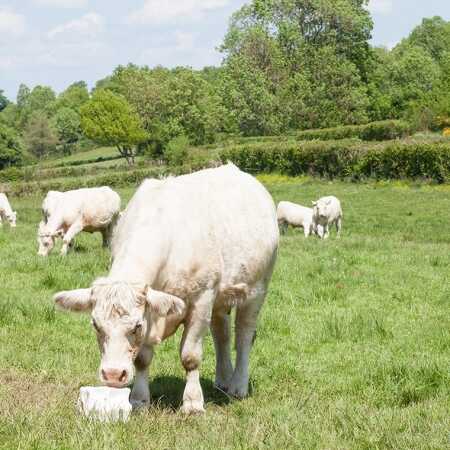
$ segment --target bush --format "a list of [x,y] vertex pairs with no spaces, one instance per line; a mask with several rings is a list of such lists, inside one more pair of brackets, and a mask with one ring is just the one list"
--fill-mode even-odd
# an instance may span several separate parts
[[185,162],[188,155],[189,140],[185,135],[181,135],[176,137],[169,142],[163,152],[164,158],[169,165],[170,166],[180,166]]
[[352,141],[327,141],[323,142],[297,143],[290,142],[277,144],[242,145],[222,150],[220,156],[221,162],[232,161],[242,169],[251,173],[264,173],[277,172],[291,176],[306,175],[317,176],[327,178],[351,178],[356,180],[363,178],[393,179],[406,178],[421,178],[433,180],[441,183],[450,180],[450,144],[445,142],[438,142],[430,144],[412,141],[408,142],[391,142],[380,144],[365,144]]
[[344,126],[333,128],[301,131],[296,134],[297,140],[335,140],[353,138],[357,138],[366,141],[379,141],[390,140],[399,138],[403,138],[411,134],[411,126],[406,122],[398,120],[390,120],[386,121],[373,122],[365,125]]

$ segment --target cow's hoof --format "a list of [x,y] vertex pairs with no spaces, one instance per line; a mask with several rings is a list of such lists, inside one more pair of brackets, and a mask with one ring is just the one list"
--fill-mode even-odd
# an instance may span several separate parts
[[205,412],[203,401],[189,400],[185,400],[181,408],[181,412],[185,415],[197,415],[204,414]]
[[248,396],[248,386],[233,386],[232,384],[228,390],[228,394],[232,397],[236,398],[237,399],[243,399]]
[[133,411],[145,409],[149,408],[150,405],[150,401],[145,399],[136,399],[130,398],[130,402],[132,406]]

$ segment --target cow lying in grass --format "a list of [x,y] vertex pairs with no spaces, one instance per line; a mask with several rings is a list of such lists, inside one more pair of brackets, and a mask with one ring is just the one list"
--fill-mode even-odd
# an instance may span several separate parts
[[[216,385],[238,399],[247,395],[249,375],[248,370],[250,350],[254,339],[258,315],[264,301],[276,258],[279,236],[275,207],[272,198],[257,180],[230,164],[216,169],[209,169],[176,178],[145,181],[132,198],[115,231],[112,243],[112,265],[108,277],[96,280],[90,288],[58,293],[54,296],[57,306],[68,310],[92,312],[92,323],[96,331],[101,355],[99,374],[101,382],[111,387],[127,386],[137,374],[130,399],[135,407],[149,404],[148,369],[156,345],[173,334],[182,323],[184,328],[180,349],[181,362],[186,372],[182,411],[187,414],[204,412],[204,401],[200,381],[199,368],[202,358],[202,340],[210,326],[213,335],[216,352]],[[236,364],[233,370],[230,349],[230,309],[236,307]]]
[[13,211],[11,207],[7,197],[4,193],[0,193],[0,226],[2,226],[2,219],[8,221],[11,227],[16,227],[17,212]]
[[281,233],[285,233],[289,225],[295,228],[303,228],[304,236],[307,237],[314,232],[313,225],[313,212],[312,208],[308,208],[297,204],[286,201],[282,201],[278,204],[277,211],[277,216]]
[[329,226],[335,224],[339,238],[341,232],[343,215],[340,202],[335,196],[321,197],[319,200],[313,203],[313,225],[316,232],[321,239],[327,239],[329,236]]
[[63,243],[61,254],[66,255],[70,244],[75,236],[82,231],[103,233],[103,246],[109,245],[113,229],[119,217],[121,201],[119,195],[108,187],[82,189],[65,192],[50,191],[43,202],[42,208],[44,220],[39,224],[38,237],[39,250],[38,254],[42,256],[48,256],[53,249],[57,237],[62,237]]

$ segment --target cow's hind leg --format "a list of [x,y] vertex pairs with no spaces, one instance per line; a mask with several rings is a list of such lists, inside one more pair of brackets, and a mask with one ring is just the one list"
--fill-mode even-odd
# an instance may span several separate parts
[[228,391],[229,394],[237,398],[243,398],[248,395],[249,373],[248,369],[250,353],[255,337],[258,316],[266,295],[266,287],[257,289],[253,296],[249,296],[245,302],[237,307],[236,315],[235,334],[236,358],[236,365]]
[[230,341],[230,316],[227,310],[223,309],[215,310],[213,312],[211,323],[211,330],[214,342],[216,355],[216,370],[215,385],[220,389],[225,391],[227,390],[233,374],[233,368],[231,360]]
[[183,403],[181,411],[186,414],[195,414],[204,412],[204,401],[202,389],[200,383],[200,376],[199,369],[202,358],[202,349],[203,337],[207,333],[211,320],[212,306],[216,293],[213,289],[202,293],[198,299],[193,304],[188,316],[185,321],[185,326],[182,338],[180,349],[181,362],[186,371],[186,384],[183,396]]
[[153,357],[153,348],[144,346],[141,349],[135,361],[136,374],[130,399],[133,409],[137,409],[148,406],[150,402],[150,392],[148,384],[149,366]]

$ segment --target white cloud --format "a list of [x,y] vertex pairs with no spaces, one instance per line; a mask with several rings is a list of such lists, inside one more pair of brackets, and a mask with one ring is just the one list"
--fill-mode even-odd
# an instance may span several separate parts
[[17,38],[24,34],[26,24],[24,16],[16,13],[12,10],[0,7],[0,41],[6,39]]
[[393,9],[393,0],[370,0],[369,3],[369,9],[372,13],[377,14],[382,14],[386,15],[391,13]]
[[40,6],[51,6],[65,8],[77,8],[86,6],[88,4],[88,0],[33,0],[33,3]]
[[134,23],[143,23],[160,24],[182,19],[197,19],[202,17],[206,12],[221,8],[229,4],[231,0],[168,0],[164,1],[158,0],[146,0],[142,8],[129,14],[129,20]]
[[79,19],[76,19],[60,25],[54,28],[47,33],[47,37],[52,40],[56,38],[61,40],[61,37],[75,41],[86,38],[94,38],[104,31],[105,25],[104,18],[99,14],[91,12],[86,14]]

